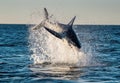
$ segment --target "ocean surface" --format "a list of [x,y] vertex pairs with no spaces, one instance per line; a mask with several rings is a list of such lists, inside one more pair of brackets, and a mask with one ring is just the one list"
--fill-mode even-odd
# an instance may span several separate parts
[[[82,46],[81,51],[85,54],[89,56],[91,56],[91,58],[89,62],[91,64],[84,66],[77,67],[73,67],[69,68],[70,67],[63,66],[51,67],[48,63],[46,67],[45,64],[39,65],[41,64],[34,64],[33,58],[32,60],[30,56],[34,53],[30,50],[30,44],[29,35],[31,34],[29,30],[30,26],[31,25],[13,24],[0,24],[0,83],[120,83],[120,26],[118,25],[76,25],[73,27],[75,31],[78,36]],[[61,49],[56,49],[59,50]]]

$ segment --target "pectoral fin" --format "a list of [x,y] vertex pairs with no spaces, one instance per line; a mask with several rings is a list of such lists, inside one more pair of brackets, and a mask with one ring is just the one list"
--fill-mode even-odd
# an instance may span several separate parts
[[62,36],[58,33],[46,27],[44,27],[46,30],[56,37],[62,39]]

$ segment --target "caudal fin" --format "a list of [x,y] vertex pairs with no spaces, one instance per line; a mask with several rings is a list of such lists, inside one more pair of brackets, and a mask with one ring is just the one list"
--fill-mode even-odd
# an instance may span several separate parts
[[47,9],[45,7],[44,10],[45,19],[48,19],[49,14],[48,13]]
[[73,26],[74,21],[76,17],[75,15],[70,22],[68,24],[69,26]]

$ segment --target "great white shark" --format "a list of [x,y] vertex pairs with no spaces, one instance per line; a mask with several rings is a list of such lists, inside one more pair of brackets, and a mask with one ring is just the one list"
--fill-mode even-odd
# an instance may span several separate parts
[[45,18],[42,22],[41,20],[41,23],[34,27],[33,30],[36,30],[42,27],[43,27],[50,33],[56,37],[60,39],[65,39],[69,42],[68,43],[73,45],[79,49],[81,48],[81,43],[80,43],[78,38],[74,30],[73,29],[73,24],[76,17],[76,16],[73,17],[71,21],[67,24],[63,24],[58,22],[54,22],[56,23],[50,21],[50,17],[46,8],[44,8],[44,17],[45,15],[44,19]]

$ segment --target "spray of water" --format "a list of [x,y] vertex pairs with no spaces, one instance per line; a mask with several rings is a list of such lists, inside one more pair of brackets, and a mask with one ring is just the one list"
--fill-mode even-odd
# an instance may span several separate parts
[[62,39],[62,40],[58,38],[57,38],[51,34],[42,27],[40,29],[36,30],[32,30],[32,29],[31,27],[29,31],[30,33],[29,38],[31,46],[30,47],[30,48],[33,53],[31,56],[32,60],[33,60],[34,64],[42,64],[48,62],[46,63],[57,64],[61,64],[75,66],[87,66],[89,62],[90,57],[86,56],[86,54],[85,54],[79,50],[74,46],[69,44],[66,39]]
[[[85,66],[89,65],[91,57],[86,55],[85,53],[80,50],[79,50],[74,46],[71,44],[70,45],[66,39],[60,39],[54,36],[47,31],[42,27],[41,28],[37,30],[33,30],[33,27],[32,27],[30,28],[29,29],[29,37],[30,49],[32,52],[31,59],[33,60],[34,64],[41,64],[45,63],[56,64],[61,64],[75,66]],[[49,19],[53,22],[56,22],[54,18],[53,19],[53,15],[52,18]]]

